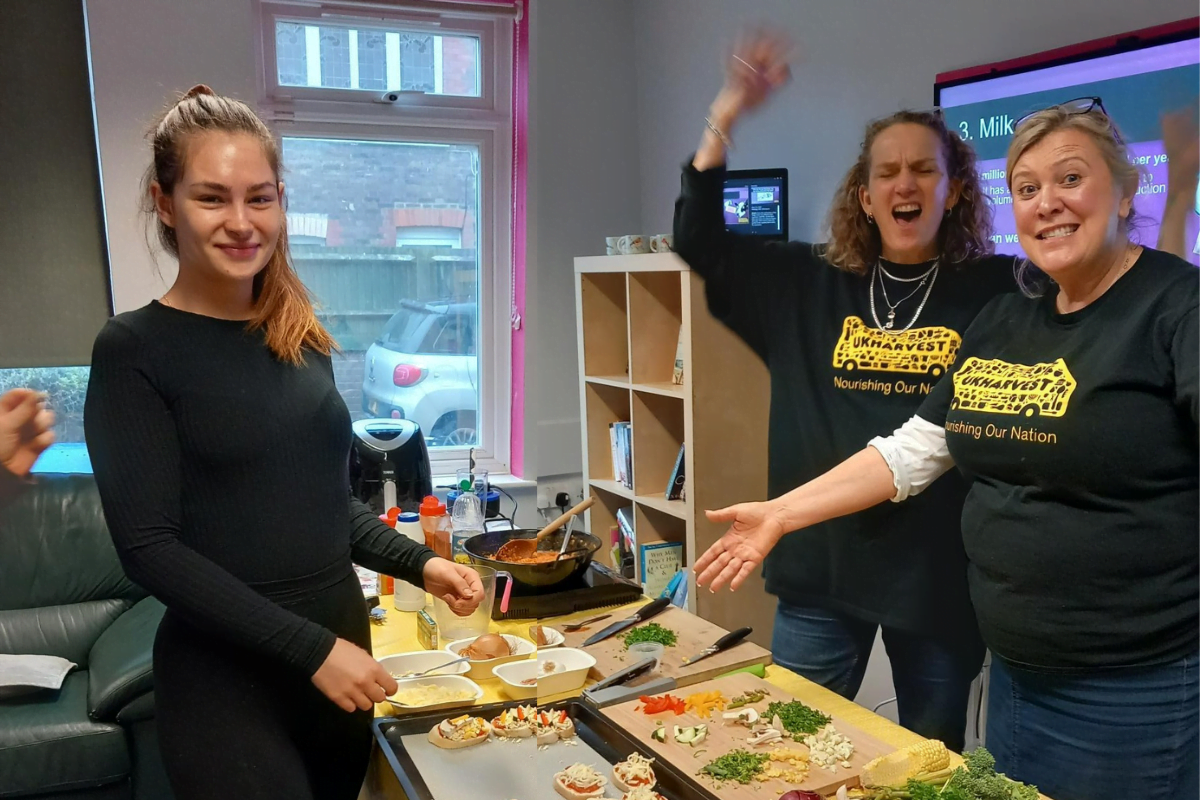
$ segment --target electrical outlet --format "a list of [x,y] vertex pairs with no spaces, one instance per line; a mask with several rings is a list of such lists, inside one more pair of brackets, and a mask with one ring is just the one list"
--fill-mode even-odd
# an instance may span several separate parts
[[558,509],[554,502],[556,497],[560,493],[567,493],[571,499],[571,507],[582,500],[583,486],[579,479],[565,479],[546,481],[539,481],[537,488],[537,505],[539,509]]

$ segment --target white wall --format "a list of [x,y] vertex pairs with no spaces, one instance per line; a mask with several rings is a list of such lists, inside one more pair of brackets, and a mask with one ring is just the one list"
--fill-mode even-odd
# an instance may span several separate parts
[[255,102],[255,59],[253,13],[251,0],[206,0],[187,4],[176,0],[88,0],[87,7],[91,44],[99,144],[110,246],[114,300],[117,313],[142,306],[165,291],[174,277],[175,267],[169,258],[161,259],[161,279],[145,244],[144,228],[137,213],[140,177],[152,157],[144,135],[158,114],[177,94],[198,83],[210,84],[217,92]]
[[[1150,5],[1119,0],[989,0],[880,2],[876,0],[760,0],[732,4],[721,0],[641,0],[636,6],[637,125],[640,155],[642,232],[669,230],[681,163],[695,147],[703,130],[703,118],[723,79],[723,60],[740,28],[764,23],[792,38],[799,47],[793,81],[772,104],[739,125],[729,163],[735,168],[788,167],[791,199],[790,229],[794,238],[816,238],[834,187],[856,155],[865,121],[905,107],[931,107],[936,73],[989,63],[1196,15],[1196,0],[1160,0]],[[858,701],[869,708],[893,696],[890,671],[879,640]],[[539,337],[558,337],[565,328],[541,326]],[[894,704],[882,712],[894,719]]]
[[537,477],[582,471],[573,266],[574,256],[604,254],[604,237],[639,232],[639,173],[634,4],[631,0],[580,2],[576,0],[534,0],[531,15],[533,50],[531,100],[530,251],[528,290],[536,327],[529,328],[535,344],[528,361],[535,371],[528,393],[534,426]]

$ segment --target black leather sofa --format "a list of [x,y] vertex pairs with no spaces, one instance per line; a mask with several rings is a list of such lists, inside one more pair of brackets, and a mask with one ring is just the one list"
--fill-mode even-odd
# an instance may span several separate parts
[[63,800],[171,800],[157,747],[154,719],[152,644],[164,607],[125,577],[107,530],[94,480],[84,475],[44,475],[0,511],[0,653],[57,655],[78,663],[58,691],[44,690],[0,701],[0,798],[23,797]]

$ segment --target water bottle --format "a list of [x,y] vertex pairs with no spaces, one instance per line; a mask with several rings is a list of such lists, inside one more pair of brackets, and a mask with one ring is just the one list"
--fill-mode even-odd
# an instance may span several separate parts
[[[414,585],[406,581],[397,580],[395,584],[394,608],[399,611],[418,611],[424,608],[426,603],[426,593],[423,586]],[[401,513],[397,518],[395,526],[396,530],[419,544],[424,544],[425,539],[419,515],[415,513]]]
[[461,494],[455,499],[452,510],[452,559],[458,563],[469,564],[470,560],[464,546],[466,539],[484,533],[484,517],[483,510],[479,497],[473,492],[471,482],[465,481],[460,486]]

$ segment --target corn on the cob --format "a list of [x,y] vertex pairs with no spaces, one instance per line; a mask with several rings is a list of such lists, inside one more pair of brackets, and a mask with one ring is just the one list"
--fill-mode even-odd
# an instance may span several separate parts
[[864,766],[861,775],[863,785],[871,787],[902,786],[908,779],[917,777],[923,773],[936,773],[949,767],[949,752],[942,742],[935,740],[927,740],[875,759]]

